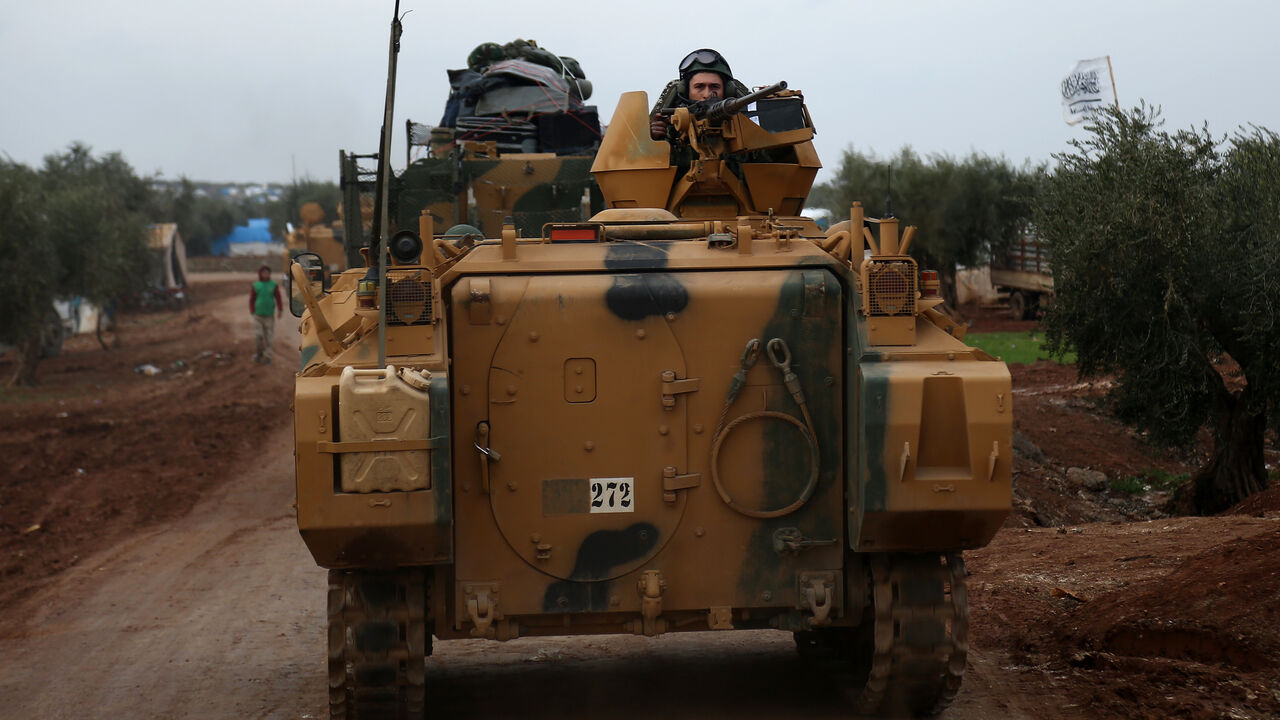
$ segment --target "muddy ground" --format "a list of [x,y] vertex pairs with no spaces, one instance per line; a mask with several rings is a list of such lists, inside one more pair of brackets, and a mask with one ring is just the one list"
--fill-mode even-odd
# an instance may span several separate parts
[[[69,341],[63,356],[42,364],[36,389],[0,391],[0,717],[320,718],[325,704],[322,624],[325,581],[297,537],[292,514],[292,470],[288,407],[297,355],[287,316],[277,337],[277,365],[255,366],[245,296],[250,277],[201,282],[188,310],[126,316],[119,327],[120,347],[104,353],[92,337]],[[1215,518],[1171,518],[1159,510],[1166,493],[1158,481],[1148,491],[1126,478],[1189,473],[1203,459],[1204,445],[1182,454],[1153,448],[1109,418],[1099,401],[1105,385],[1078,382],[1072,368],[1045,363],[1013,367],[1017,439],[1014,514],[989,548],[967,554],[972,604],[971,650],[965,684],[947,718],[1280,718],[1280,488]],[[440,642],[428,668],[439,717],[846,717],[850,712],[838,684],[797,660],[789,635],[773,632],[680,634],[653,639],[615,637]],[[970,309],[976,329],[1031,329],[988,310]],[[0,357],[0,377],[12,368]]]

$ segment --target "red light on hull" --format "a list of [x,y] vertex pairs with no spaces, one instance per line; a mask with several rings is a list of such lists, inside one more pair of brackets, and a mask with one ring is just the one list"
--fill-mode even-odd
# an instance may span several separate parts
[[593,227],[589,228],[553,228],[550,232],[550,240],[554,242],[557,241],[594,241],[598,240],[597,229]]

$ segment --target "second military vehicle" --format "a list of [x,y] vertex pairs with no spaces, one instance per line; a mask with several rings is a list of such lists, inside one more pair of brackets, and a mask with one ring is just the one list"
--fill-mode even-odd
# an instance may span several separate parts
[[431,214],[364,253],[371,268],[347,271],[326,290],[308,271],[308,256],[292,266],[294,286],[306,302],[295,401],[298,525],[306,546],[329,573],[328,652],[331,717],[423,717],[434,640],[771,628],[794,633],[802,654],[837,657],[847,664],[858,713],[936,714],[956,695],[966,663],[969,610],[961,552],[988,544],[1010,509],[1012,394],[1006,365],[961,341],[962,331],[938,308],[937,281],[907,254],[915,230],[851,207],[850,218],[824,232],[799,213],[819,166],[804,96],[779,84],[742,98],[674,109],[675,143],[651,141],[646,94],[623,94],[593,166],[608,207],[587,222],[549,223],[531,235],[508,221],[494,234],[460,243],[442,234]]
[[[555,55],[531,40],[520,39],[501,45],[486,42],[473,49],[466,67],[448,71],[451,90],[442,119],[434,126],[408,120],[405,124],[406,168],[399,174],[388,178],[388,202],[392,226],[416,228],[420,211],[431,212],[437,228],[497,235],[505,218],[511,218],[522,234],[537,234],[544,223],[583,221],[602,208],[602,199],[589,170],[602,135],[596,106],[585,104],[593,89],[575,58]],[[340,182],[346,206],[371,199],[377,182],[367,165],[378,161],[378,153],[361,155],[341,152]],[[345,219],[346,237],[366,239],[370,226],[357,215]],[[360,241],[347,245],[350,266],[359,266]]]

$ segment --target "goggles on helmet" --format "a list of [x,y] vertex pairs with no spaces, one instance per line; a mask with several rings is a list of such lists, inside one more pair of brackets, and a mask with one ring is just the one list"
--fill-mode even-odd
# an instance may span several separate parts
[[679,65],[679,72],[683,74],[693,65],[697,63],[704,65],[709,65],[718,61],[727,65],[720,54],[714,50],[704,49],[695,50],[684,58]]

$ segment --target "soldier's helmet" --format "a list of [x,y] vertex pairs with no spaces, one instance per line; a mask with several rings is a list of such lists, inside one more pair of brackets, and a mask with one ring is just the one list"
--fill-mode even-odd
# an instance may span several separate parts
[[715,50],[707,48],[702,48],[692,52],[683,59],[679,65],[679,76],[682,83],[687,83],[692,76],[699,72],[714,72],[721,75],[727,87],[733,79],[732,72],[729,65],[720,53]]

